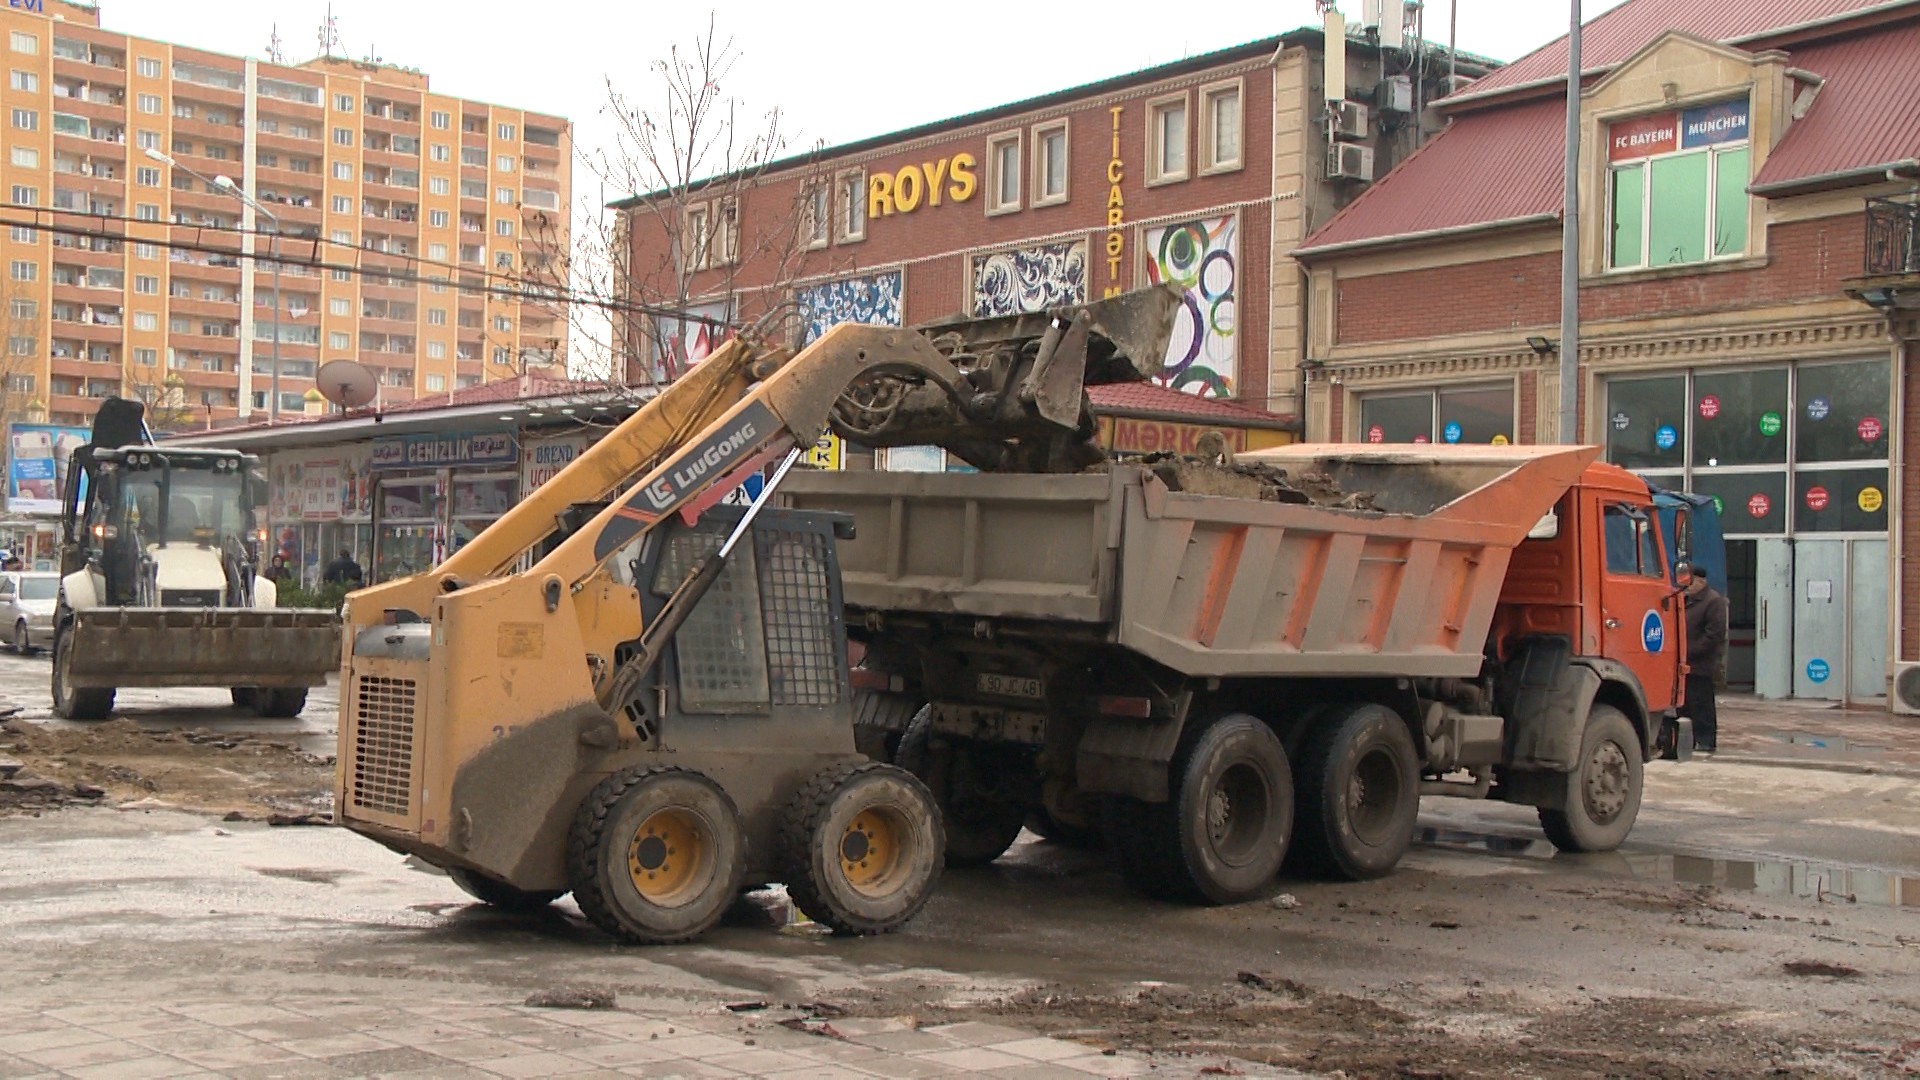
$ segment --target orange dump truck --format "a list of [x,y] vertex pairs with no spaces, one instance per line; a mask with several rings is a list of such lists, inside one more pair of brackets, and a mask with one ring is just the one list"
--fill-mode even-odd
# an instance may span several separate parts
[[866,649],[856,673],[863,749],[921,774],[944,804],[950,864],[996,859],[1024,825],[1066,842],[1107,838],[1132,884],[1152,894],[1222,904],[1261,895],[1288,857],[1296,867],[1356,879],[1388,873],[1410,845],[1421,795],[1487,797],[1535,806],[1548,837],[1566,851],[1609,850],[1622,842],[1638,814],[1643,763],[1683,732],[1671,717],[1684,660],[1681,614],[1647,486],[1585,447],[1300,446],[1244,454],[1227,469],[1122,464],[1078,475],[816,473],[790,478],[783,496],[799,508],[851,513],[857,538],[840,545],[848,628]]

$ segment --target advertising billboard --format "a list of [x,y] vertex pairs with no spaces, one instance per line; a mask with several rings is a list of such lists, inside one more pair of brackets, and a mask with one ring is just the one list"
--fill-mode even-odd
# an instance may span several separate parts
[[10,424],[7,430],[7,509],[12,512],[56,514],[60,512],[72,451],[87,442],[90,433],[86,428],[36,424]]

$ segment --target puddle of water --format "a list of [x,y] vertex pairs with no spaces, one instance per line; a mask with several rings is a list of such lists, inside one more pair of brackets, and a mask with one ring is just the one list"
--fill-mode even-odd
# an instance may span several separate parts
[[1887,750],[1886,746],[1854,742],[1842,736],[1815,735],[1802,732],[1774,733],[1773,738],[1788,745],[1835,752],[1884,756]]
[[1417,836],[1418,843],[1437,848],[1541,860],[1559,859],[1580,868],[1634,879],[1709,886],[1757,895],[1920,909],[1920,879],[1870,869],[1785,860],[1756,860],[1673,854],[1641,854],[1618,852],[1603,856],[1564,855],[1547,840],[1437,827],[1422,827]]

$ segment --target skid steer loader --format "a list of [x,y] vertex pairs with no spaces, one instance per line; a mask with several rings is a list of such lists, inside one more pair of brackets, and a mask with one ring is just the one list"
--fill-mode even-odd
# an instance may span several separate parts
[[[927,902],[944,860],[940,809],[918,778],[857,752],[835,540],[850,533],[844,516],[768,509],[782,478],[825,428],[871,447],[940,444],[983,470],[1074,471],[1100,459],[1085,385],[1157,374],[1179,297],[1156,289],[1051,313],[905,329],[840,324],[797,354],[736,339],[710,356],[431,572],[353,593],[346,603],[336,813],[346,827],[440,867],[477,899],[506,908],[540,907],[568,891],[595,924],[626,941],[669,944],[701,935],[750,887],[783,881],[807,915],[843,934],[880,933],[902,925]],[[761,496],[746,509],[717,504],[745,475],[776,466]],[[539,556],[528,571],[513,569],[528,551]]]

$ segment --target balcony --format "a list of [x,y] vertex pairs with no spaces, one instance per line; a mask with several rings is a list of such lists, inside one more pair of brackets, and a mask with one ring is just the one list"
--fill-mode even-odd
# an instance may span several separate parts
[[1865,238],[1863,275],[1842,282],[1846,294],[1878,310],[1906,312],[1920,310],[1920,202],[1910,197],[1905,199],[1877,198],[1867,200],[1864,215]]

